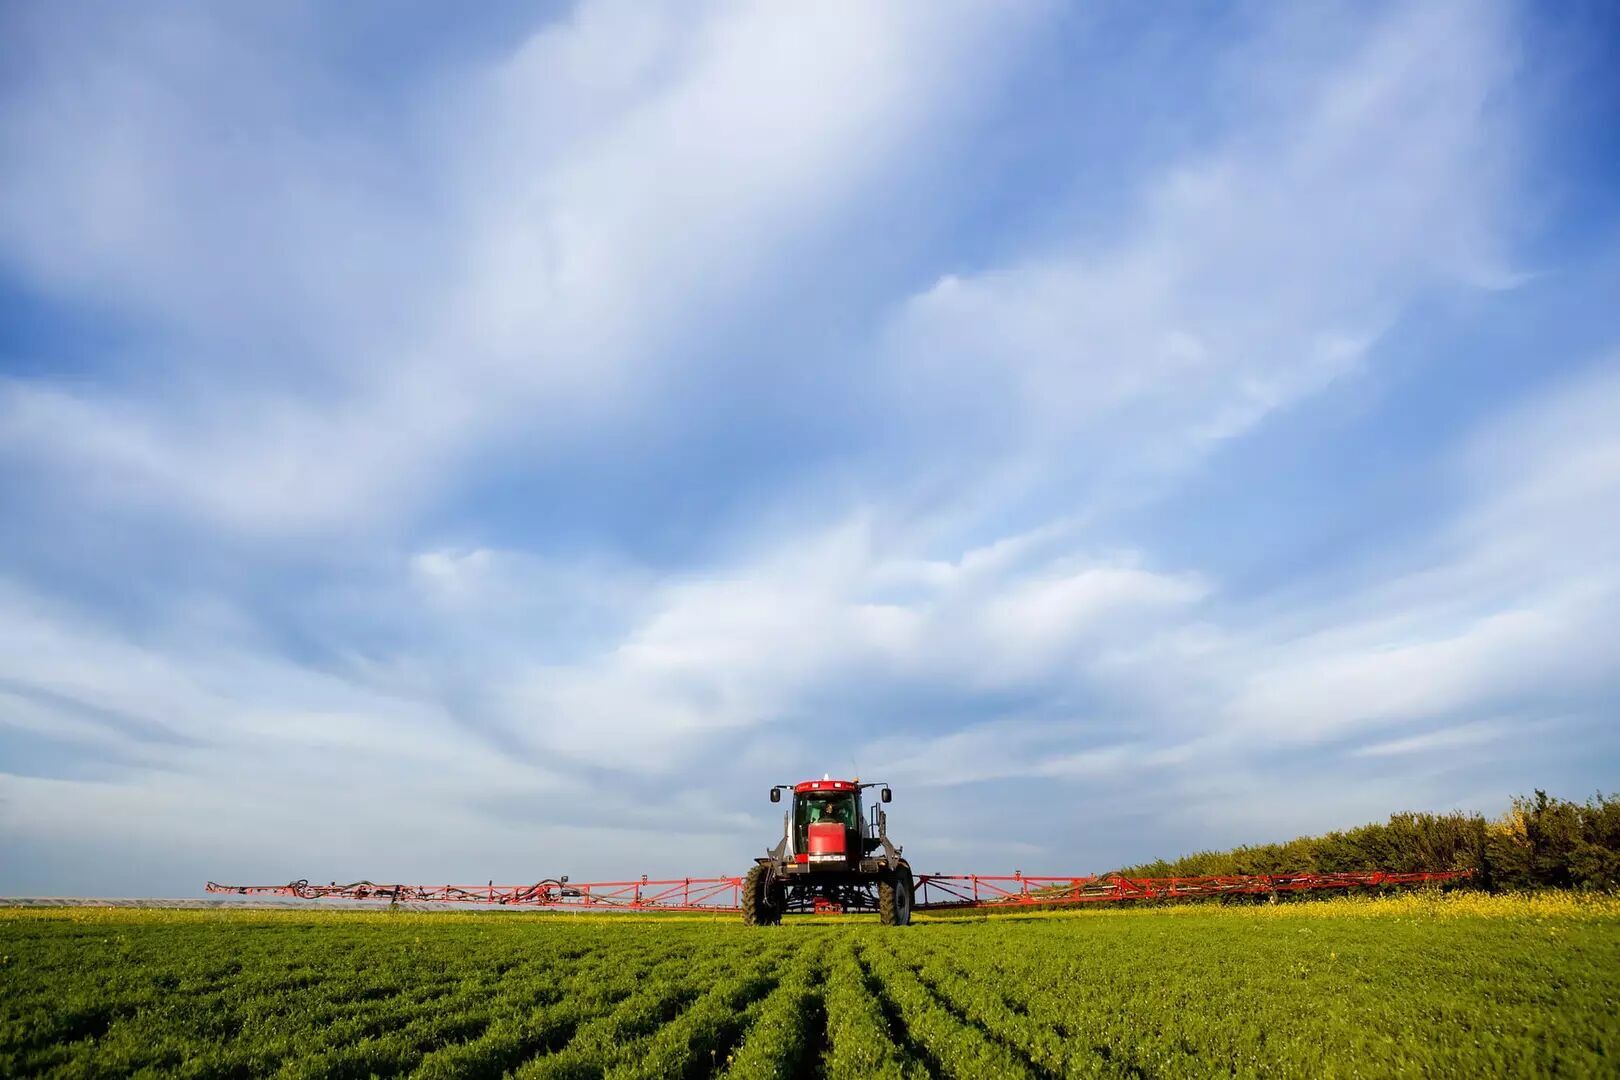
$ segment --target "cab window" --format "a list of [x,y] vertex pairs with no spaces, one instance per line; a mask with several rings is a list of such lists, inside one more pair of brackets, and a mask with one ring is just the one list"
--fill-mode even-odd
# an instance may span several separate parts
[[851,793],[806,793],[798,798],[796,811],[797,850],[805,850],[809,824],[821,822],[836,822],[848,828],[855,828],[857,815],[855,796]]

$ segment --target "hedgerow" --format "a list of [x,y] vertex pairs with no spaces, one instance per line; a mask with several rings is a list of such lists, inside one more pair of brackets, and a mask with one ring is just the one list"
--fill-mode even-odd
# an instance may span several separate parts
[[1278,843],[1239,847],[1221,852],[1200,852],[1173,860],[1159,860],[1119,870],[1127,876],[1159,877],[1381,870],[1402,872],[1456,869],[1472,870],[1474,886],[1489,889],[1569,888],[1620,889],[1620,796],[1597,794],[1582,804],[1551,797],[1539,790],[1532,797],[1516,798],[1507,812],[1492,821],[1479,814],[1398,813],[1381,823]]

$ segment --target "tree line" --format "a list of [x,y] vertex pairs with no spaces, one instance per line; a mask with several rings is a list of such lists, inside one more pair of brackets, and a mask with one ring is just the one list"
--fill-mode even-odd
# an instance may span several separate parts
[[1473,884],[1491,890],[1545,888],[1620,889],[1620,796],[1598,794],[1582,803],[1551,797],[1539,789],[1531,796],[1514,798],[1510,809],[1497,818],[1459,812],[1439,814],[1411,812],[1393,814],[1388,821],[1283,842],[1196,853],[1172,861],[1159,860],[1118,871],[1127,876],[1158,877],[1246,874],[1321,873],[1378,870],[1402,872],[1466,869],[1474,871]]

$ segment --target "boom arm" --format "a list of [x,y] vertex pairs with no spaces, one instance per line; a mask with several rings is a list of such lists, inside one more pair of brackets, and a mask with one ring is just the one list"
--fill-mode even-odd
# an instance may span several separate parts
[[[1122,876],[918,875],[915,881],[917,910],[940,910],[1185,899],[1226,895],[1259,895],[1421,884],[1453,884],[1472,877],[1472,870],[1396,873],[1377,871],[1347,873],[1166,878],[1131,878]],[[423,885],[379,884],[368,881],[319,885],[303,879],[283,885],[224,885],[208,881],[208,893],[253,896],[277,896],[302,899],[388,900],[392,903],[440,903],[527,907],[558,910],[740,912],[743,878],[728,877],[651,880],[644,876],[640,880],[572,883],[566,877],[545,879],[530,885]]]

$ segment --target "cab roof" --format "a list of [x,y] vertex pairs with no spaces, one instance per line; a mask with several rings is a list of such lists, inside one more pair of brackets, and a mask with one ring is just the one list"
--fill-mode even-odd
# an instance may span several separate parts
[[858,792],[859,784],[855,781],[822,779],[820,780],[810,780],[797,783],[794,787],[795,794],[818,792]]

